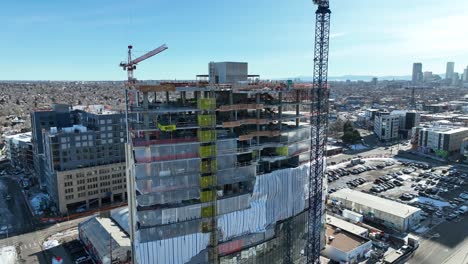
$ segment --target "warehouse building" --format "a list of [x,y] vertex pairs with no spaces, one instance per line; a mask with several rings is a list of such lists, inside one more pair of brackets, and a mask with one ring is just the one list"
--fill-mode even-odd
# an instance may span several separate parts
[[356,235],[363,237],[368,237],[369,230],[365,228],[349,222],[347,221],[331,215],[326,215],[326,223]]
[[421,210],[415,207],[393,201],[350,189],[344,188],[330,195],[330,201],[341,204],[341,206],[345,208],[361,214],[367,219],[385,225],[390,228],[405,232],[410,230],[418,224],[420,223],[421,217]]
[[358,263],[366,258],[368,254],[372,248],[372,241],[369,239],[352,233],[331,224],[325,224],[326,233],[326,237],[327,241],[325,247],[325,248],[322,252],[323,255],[330,259],[339,263]]
[[87,251],[94,261],[94,263],[109,264],[129,263],[131,259],[131,245],[129,236],[113,219],[105,217],[93,217],[83,222],[78,225],[79,238],[85,246]]

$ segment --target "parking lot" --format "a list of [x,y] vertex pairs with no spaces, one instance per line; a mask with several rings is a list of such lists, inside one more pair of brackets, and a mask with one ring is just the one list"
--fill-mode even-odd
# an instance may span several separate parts
[[429,224],[436,224],[446,220],[451,221],[460,221],[466,213],[466,205],[468,205],[468,181],[467,172],[454,169],[453,167],[445,166],[433,167],[426,163],[392,159],[390,158],[382,159],[376,158],[374,159],[365,159],[361,160],[361,164],[357,164],[353,166],[348,162],[328,167],[327,172],[328,189],[330,193],[342,188],[350,188],[369,193],[403,203],[407,203],[413,206],[421,208],[424,211],[423,216],[428,219]]

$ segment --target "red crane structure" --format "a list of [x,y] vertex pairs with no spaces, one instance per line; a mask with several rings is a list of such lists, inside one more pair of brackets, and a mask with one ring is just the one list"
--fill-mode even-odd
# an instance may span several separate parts
[[162,52],[168,48],[164,43],[163,45],[133,60],[132,61],[132,56],[131,51],[133,47],[132,45],[128,45],[128,59],[127,63],[123,62],[120,63],[120,67],[127,71],[128,77],[128,81],[129,85],[131,84],[135,84],[136,80],[133,75],[133,71],[136,69],[136,65],[140,62],[141,62]]

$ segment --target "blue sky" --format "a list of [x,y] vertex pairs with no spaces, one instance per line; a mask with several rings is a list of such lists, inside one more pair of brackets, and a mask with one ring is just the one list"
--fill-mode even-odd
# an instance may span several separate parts
[[[119,62],[126,59],[126,48],[129,43],[134,44],[135,56],[165,43],[169,46],[168,50],[140,64],[135,74],[138,79],[188,79],[207,72],[207,62],[212,61],[248,61],[251,74],[259,74],[264,78],[277,78],[312,75],[313,42],[315,10],[311,0],[97,0],[71,1],[46,0],[2,1],[0,12],[2,19],[0,50],[0,80],[123,80],[127,76],[118,66]],[[444,72],[446,61],[456,61],[456,71],[461,72],[468,64],[468,35],[465,30],[468,24],[468,1],[464,0],[331,0],[332,16],[330,62],[330,76],[336,76],[348,74],[377,75],[405,75],[410,74],[413,61],[423,62],[423,71],[429,70],[438,73]]]

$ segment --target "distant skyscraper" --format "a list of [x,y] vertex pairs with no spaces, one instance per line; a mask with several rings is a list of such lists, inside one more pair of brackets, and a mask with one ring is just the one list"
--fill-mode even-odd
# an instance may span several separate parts
[[467,67],[464,71],[463,80],[463,82],[468,82],[468,65]]
[[431,71],[426,71],[425,73],[424,71],[423,77],[423,81],[426,82],[432,81],[433,77],[433,75]]
[[421,82],[423,81],[422,64],[423,63],[414,63],[413,65],[412,80],[414,83]]
[[453,75],[452,79],[451,80],[451,85],[453,86],[457,86],[459,83],[459,74],[455,72]]
[[377,85],[378,81],[378,78],[377,77],[373,77],[371,81],[371,82],[373,85]]
[[446,79],[452,80],[453,79],[454,71],[454,62],[447,62],[446,71]]

